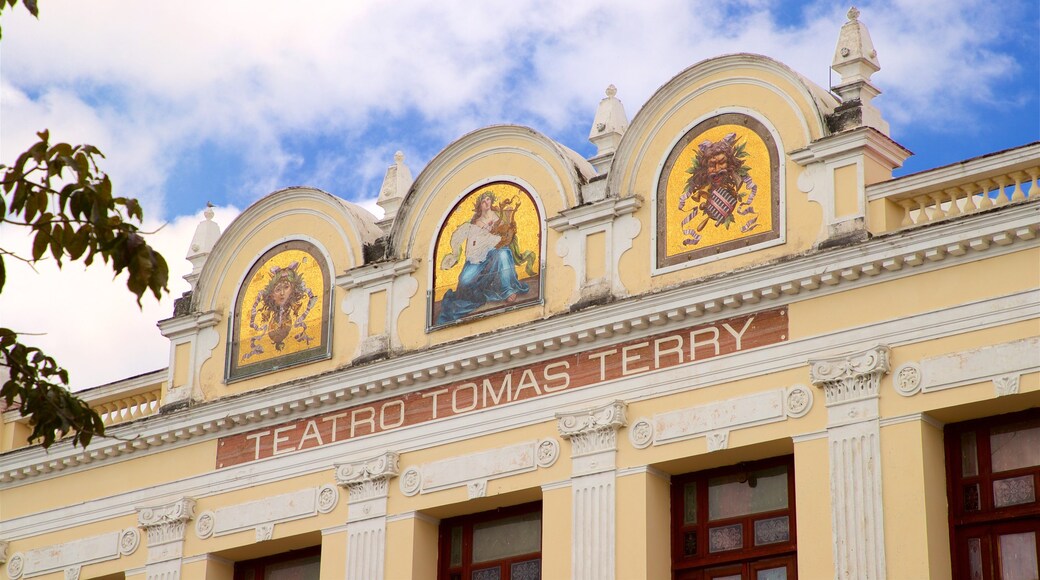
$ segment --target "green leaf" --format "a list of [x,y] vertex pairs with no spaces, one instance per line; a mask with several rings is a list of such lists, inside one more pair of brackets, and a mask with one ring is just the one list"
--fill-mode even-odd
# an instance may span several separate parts
[[47,229],[41,229],[37,231],[33,244],[32,255],[33,261],[39,261],[48,247],[50,241],[49,230]]

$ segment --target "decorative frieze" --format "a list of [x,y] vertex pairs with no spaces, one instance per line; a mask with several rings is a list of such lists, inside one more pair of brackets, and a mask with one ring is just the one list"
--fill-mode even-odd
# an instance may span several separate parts
[[824,389],[827,406],[850,402],[876,398],[879,392],[880,379],[889,369],[889,347],[879,345],[863,351],[844,356],[809,361],[811,382],[816,386]]
[[17,552],[7,558],[6,551],[8,546],[7,542],[0,542],[0,563],[6,562],[7,576],[13,580],[36,577],[63,571],[66,578],[76,578],[82,566],[89,564],[117,559],[132,554],[139,544],[140,536],[136,529],[130,528],[123,530],[89,537],[61,544],[47,546],[24,552]]
[[325,485],[317,488],[307,488],[254,501],[231,505],[212,511],[204,511],[198,515],[195,525],[195,533],[201,539],[230,534],[253,528],[258,542],[273,538],[273,529],[275,524],[330,512],[337,506],[339,493],[335,486]]
[[912,396],[918,393],[926,393],[975,384],[991,380],[994,386],[994,396],[1000,396],[1018,393],[1018,378],[1021,374],[1040,370],[1040,338],[1034,337],[966,350],[905,363],[896,370],[893,383],[896,391],[903,396]]
[[629,429],[629,439],[633,446],[638,449],[705,436],[708,451],[726,449],[730,431],[782,421],[788,418],[800,418],[810,411],[814,401],[812,391],[801,384],[784,389],[776,389],[755,394],[656,414],[651,418],[638,418]]
[[450,488],[466,486],[472,497],[480,497],[485,493],[487,481],[548,467],[554,464],[559,454],[559,443],[553,439],[530,441],[498,449],[455,457],[407,468],[403,473],[399,484],[403,495],[412,496],[421,493],[425,494]]

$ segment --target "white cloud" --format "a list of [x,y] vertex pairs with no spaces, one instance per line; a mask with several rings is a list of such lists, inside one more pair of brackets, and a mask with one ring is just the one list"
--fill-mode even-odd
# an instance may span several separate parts
[[[183,258],[196,227],[202,218],[201,214],[194,216],[182,216],[147,237],[148,242],[166,257],[170,270],[169,293],[157,302],[150,294],[144,297],[139,309],[134,296],[125,288],[125,274],[114,279],[109,267],[97,261],[90,268],[78,263],[68,263],[59,271],[53,259],[37,263],[35,273],[26,263],[6,258],[7,277],[3,301],[3,325],[25,335],[23,340],[51,355],[70,372],[70,382],[74,389],[98,385],[162,368],[168,365],[169,343],[160,333],[155,323],[172,315],[173,300],[189,289],[182,277],[190,271],[190,264]],[[26,230],[5,224],[0,230],[5,249],[27,255],[30,243]],[[232,207],[217,207],[214,220],[224,228],[240,211]],[[156,229],[161,224],[147,223],[144,230]]]
[[[188,198],[200,209],[207,199],[242,206],[286,185],[312,185],[371,207],[395,149],[403,149],[414,175],[447,142],[488,123],[522,122],[580,149],[604,87],[614,83],[630,117],[668,79],[699,60],[728,52],[754,52],[777,58],[824,87],[845,7],[821,0],[803,6],[798,26],[778,26],[775,15],[792,3],[662,0],[658,2],[517,0],[513,2],[326,2],[305,4],[251,0],[160,2],[48,0],[36,21],[19,6],[3,12],[2,160],[10,160],[33,141],[35,131],[48,126],[57,139],[97,144],[108,156],[104,166],[122,192],[141,198],[148,216],[173,220],[153,240],[166,254],[178,283],[188,264],[181,259],[199,216],[171,217],[170,201]],[[1029,1],[996,5],[978,0],[878,0],[860,6],[884,68],[874,79],[885,94],[876,102],[896,128],[913,122],[954,129],[986,118],[986,108],[1035,97],[1035,78],[1025,96],[1006,85],[1022,76],[1010,48],[1019,18],[1036,19]],[[44,264],[39,275],[11,273],[4,299],[4,325],[49,332],[41,341],[73,370],[76,385],[94,384],[165,365],[167,350],[153,323],[171,313],[172,298],[137,311],[130,296],[97,267],[85,273],[72,264],[59,274]],[[168,191],[171,176],[205,143],[240,157],[246,172],[230,190]],[[317,135],[342,139],[321,152],[295,150],[291,138]],[[207,165],[215,185],[226,169]]]

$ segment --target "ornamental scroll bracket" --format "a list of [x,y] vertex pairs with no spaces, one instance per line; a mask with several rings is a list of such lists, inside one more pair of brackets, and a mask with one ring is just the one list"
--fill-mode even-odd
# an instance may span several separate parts
[[558,429],[562,438],[572,441],[572,457],[578,457],[617,449],[617,433],[620,428],[627,425],[626,413],[627,405],[624,401],[616,400],[605,405],[573,412],[557,413]]
[[399,455],[391,451],[387,451],[379,456],[355,462],[334,465],[336,469],[336,481],[338,485],[347,489],[349,496],[349,501],[353,503],[387,496],[389,480],[399,475]]
[[869,349],[843,356],[821,359],[809,359],[810,379],[813,385],[824,390],[827,406],[829,406],[878,398],[881,377],[890,370],[889,356],[891,351],[888,346],[879,345]]
[[147,533],[149,549],[159,545],[184,540],[186,523],[195,516],[196,503],[194,499],[185,497],[172,503],[160,506],[140,508],[138,512],[138,525]]

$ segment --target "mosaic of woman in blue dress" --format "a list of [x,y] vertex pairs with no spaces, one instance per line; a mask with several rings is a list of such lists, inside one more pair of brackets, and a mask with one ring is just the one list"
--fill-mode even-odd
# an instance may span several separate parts
[[535,258],[533,252],[519,253],[516,242],[516,224],[512,219],[503,219],[499,212],[506,214],[510,218],[518,206],[512,206],[512,200],[507,200],[496,208],[496,196],[490,191],[486,191],[477,196],[472,219],[456,228],[450,239],[451,252],[442,259],[440,266],[445,271],[457,265],[461,252],[465,248],[465,260],[455,290],[449,289],[443,297],[440,310],[435,324],[440,325],[456,321],[490,302],[513,303],[530,289],[528,285],[519,281],[516,271],[517,263],[523,263],[530,275],[534,273],[531,267]]

